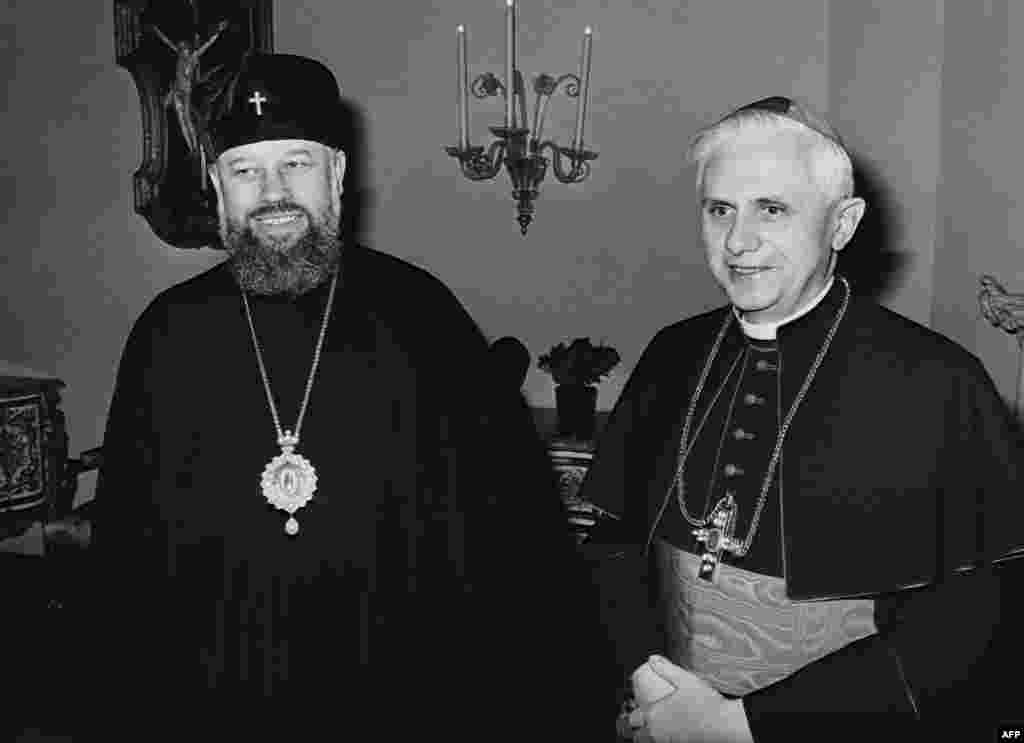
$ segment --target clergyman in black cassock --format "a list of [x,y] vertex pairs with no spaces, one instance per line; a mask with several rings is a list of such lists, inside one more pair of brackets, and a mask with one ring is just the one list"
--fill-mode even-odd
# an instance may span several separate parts
[[[838,134],[799,103],[775,97],[735,112],[695,140],[702,233],[712,271],[731,299],[730,305],[673,324],[658,332],[642,355],[610,416],[581,495],[619,517],[594,539],[604,543],[605,622],[616,642],[620,671],[633,677],[635,710],[620,717],[620,734],[639,741],[690,740],[692,723],[721,733],[721,740],[829,740],[835,735],[887,736],[955,722],[980,740],[1011,715],[994,669],[1008,657],[1000,597],[1019,591],[1019,557],[1024,547],[1020,485],[1022,446],[1019,431],[980,361],[952,341],[862,297],[833,268],[864,210],[848,179],[827,176],[851,172]],[[821,207],[814,229],[800,231]]]
[[[317,62],[287,55],[252,55],[239,75],[229,112],[210,132],[227,261],[156,296],[133,327],[120,360],[95,503],[98,645],[108,672],[93,696],[95,726],[105,739],[245,740],[251,736],[335,740],[526,740],[528,735],[586,735],[586,717],[566,715],[553,722],[533,715],[541,677],[563,663],[579,669],[594,650],[584,639],[597,618],[586,602],[551,468],[517,389],[495,383],[484,337],[446,286],[419,267],[333,236],[347,139],[333,76]],[[571,709],[575,696],[585,683],[561,689],[560,699]]]

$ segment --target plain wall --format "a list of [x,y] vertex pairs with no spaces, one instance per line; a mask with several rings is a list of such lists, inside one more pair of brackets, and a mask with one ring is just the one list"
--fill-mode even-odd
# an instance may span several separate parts
[[978,307],[978,278],[986,273],[995,276],[1009,292],[1024,292],[1024,256],[1019,232],[1024,213],[1024,148],[1021,144],[1020,123],[1024,114],[1024,51],[1018,41],[1024,31],[1024,5],[1013,0],[987,0],[968,4],[948,2],[946,8],[942,109],[943,176],[939,191],[938,245],[934,277],[933,326],[979,355],[1007,399],[1012,402],[1017,392],[1019,358],[1017,345],[1009,334],[990,325],[981,315]]
[[[722,303],[697,242],[692,170],[681,162],[684,145],[695,128],[737,105],[772,94],[801,96],[833,119],[867,169],[878,225],[847,250],[889,261],[878,299],[904,314],[948,333],[981,356],[1008,398],[1014,397],[1017,352],[1012,340],[978,318],[977,275],[993,271],[1013,287],[1024,281],[1010,230],[1022,177],[1012,146],[1022,98],[1008,71],[1024,62],[1007,44],[1024,13],[1004,2],[958,4],[932,0],[852,3],[824,0],[715,0],[638,3],[526,1],[520,3],[520,59],[524,74],[576,72],[583,27],[595,28],[588,144],[601,153],[589,182],[572,186],[545,181],[528,237],[520,237],[507,177],[476,184],[463,178],[442,148],[455,142],[455,26],[468,25],[471,73],[503,71],[503,3],[472,0],[354,3],[308,0],[275,4],[276,49],[322,59],[336,72],[345,94],[363,106],[369,122],[369,175],[374,205],[367,226],[368,244],[428,268],[450,285],[490,338],[515,334],[536,357],[557,342],[584,335],[613,344],[624,357],[617,375],[600,388],[599,407],[610,409],[644,346],[661,326]],[[0,360],[65,379],[72,453],[101,444],[119,354],[131,325],[154,294],[221,261],[224,255],[211,250],[185,251],[164,246],[132,210],[131,177],[142,154],[139,102],[130,74],[114,64],[112,2],[83,0],[62,5],[59,20],[48,3],[9,3],[0,22],[0,60],[6,73],[1,124],[6,135],[0,191],[6,218],[0,226]],[[576,102],[561,96],[551,101],[549,132],[568,144]],[[486,126],[501,121],[502,104],[494,99],[473,104],[474,141],[484,143]],[[533,369],[525,387],[534,406],[554,405],[550,379]],[[91,497],[92,479],[85,479],[82,498]],[[181,363],[210,364],[210,359],[183,359]]]
[[936,191],[941,166],[939,117],[943,42],[943,0],[919,0],[896,2],[889,0],[859,0],[855,2],[832,2],[829,6],[830,114],[842,125],[841,133],[855,158],[861,191],[868,202],[866,217],[845,258],[864,262],[869,271],[861,280],[874,280],[888,307],[920,323],[929,324],[932,302],[935,235]]

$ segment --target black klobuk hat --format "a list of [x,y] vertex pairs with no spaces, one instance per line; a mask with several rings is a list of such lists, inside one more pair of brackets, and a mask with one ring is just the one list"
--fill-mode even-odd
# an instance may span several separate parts
[[213,158],[234,147],[264,140],[297,139],[318,142],[336,149],[348,150],[352,137],[352,117],[350,108],[342,102],[338,85],[333,73],[320,62],[297,55],[254,53],[244,58],[236,78],[229,87],[227,97],[219,114],[212,118],[207,128],[208,144]]

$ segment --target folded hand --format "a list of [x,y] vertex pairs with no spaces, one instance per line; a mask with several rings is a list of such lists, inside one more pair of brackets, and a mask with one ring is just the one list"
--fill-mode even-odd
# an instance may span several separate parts
[[[635,743],[752,743],[752,738],[741,700],[729,700],[698,676],[659,656],[651,656],[650,660],[633,674],[634,693],[640,706],[629,716],[633,727],[633,739]],[[669,685],[674,690],[664,694]]]

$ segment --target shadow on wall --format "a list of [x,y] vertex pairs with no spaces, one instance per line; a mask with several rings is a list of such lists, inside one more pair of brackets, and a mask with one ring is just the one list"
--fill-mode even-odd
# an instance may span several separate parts
[[347,113],[350,124],[349,139],[351,144],[346,154],[346,170],[343,183],[341,226],[340,234],[355,243],[364,244],[371,228],[371,211],[374,205],[373,194],[368,185],[368,155],[366,129],[366,117],[362,108],[351,100],[342,97],[342,105]]
[[907,252],[898,252],[895,248],[902,238],[903,226],[898,204],[879,172],[873,165],[854,155],[853,159],[854,167],[855,193],[865,199],[867,208],[857,231],[850,244],[841,252],[837,270],[849,279],[855,292],[878,301],[892,288],[899,283],[900,278],[909,268],[911,258]]

